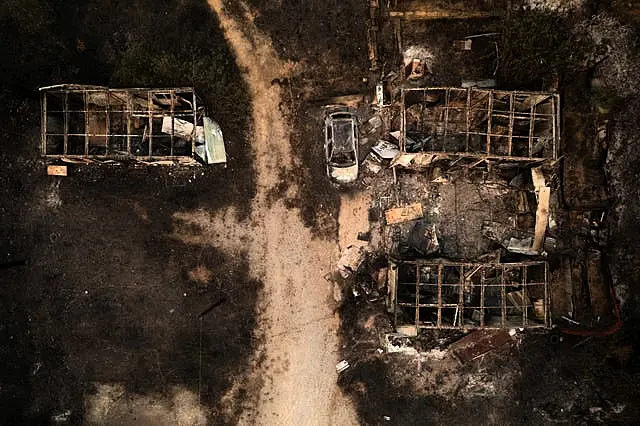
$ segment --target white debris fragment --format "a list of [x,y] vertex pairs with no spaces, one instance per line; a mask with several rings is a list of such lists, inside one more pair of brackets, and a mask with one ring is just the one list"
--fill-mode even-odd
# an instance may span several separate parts
[[435,348],[421,354],[423,357],[434,360],[442,360],[447,356],[448,352],[446,349],[441,349]]
[[412,63],[414,59],[419,59],[424,66],[427,73],[431,72],[435,57],[433,53],[423,46],[409,46],[403,53],[403,63],[405,67]]
[[418,353],[415,347],[411,346],[411,342],[409,338],[405,336],[398,334],[392,334],[390,333],[385,335],[386,349],[388,353],[402,353],[410,355],[417,355]]
[[48,189],[44,194],[44,203],[48,208],[52,209],[60,207],[62,205],[62,201],[60,195],[59,184],[60,184],[59,180],[51,183]]
[[343,278],[347,278],[358,271],[366,256],[366,250],[361,246],[350,245],[344,250],[338,263],[337,268]]
[[349,368],[350,365],[349,364],[346,360],[343,360],[336,365],[336,369],[337,373],[340,373],[344,371]]
[[379,140],[377,144],[372,147],[372,151],[376,153],[379,156],[384,159],[392,159],[400,153],[398,146],[394,144],[384,140]]
[[51,416],[51,419],[52,423],[67,423],[72,413],[71,410],[66,410],[62,412]]

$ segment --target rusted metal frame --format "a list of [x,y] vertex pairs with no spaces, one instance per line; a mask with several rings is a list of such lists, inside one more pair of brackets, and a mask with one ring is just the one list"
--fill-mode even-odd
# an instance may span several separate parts
[[127,104],[127,99],[120,96],[121,94],[128,95],[130,91],[124,91],[116,89],[109,89],[112,98],[116,99],[122,103]]
[[[447,266],[458,266],[473,267],[481,265],[482,266],[491,266],[496,264],[487,263],[471,262],[459,262],[441,261],[437,262],[426,260],[402,260],[398,263],[405,264],[409,264],[427,266],[436,266],[440,264]],[[521,262],[515,262],[501,263],[497,265],[508,267],[535,266],[542,266],[546,261],[523,261]]]
[[500,269],[500,281],[501,289],[500,287],[501,297],[501,325],[504,326],[506,322],[506,286],[504,278],[505,272],[505,268],[503,265]]
[[[85,133],[68,133],[69,136],[77,136],[84,137],[85,135]],[[62,133],[47,133],[47,135],[52,136],[58,136],[62,137],[64,136],[64,132]],[[97,136],[106,136],[102,133],[93,133],[90,135]],[[65,154],[61,154],[59,155],[63,155]]]
[[523,294],[522,298],[523,302],[523,326],[526,326],[528,322],[528,318],[527,317],[528,313],[527,292],[527,271],[528,267],[527,266],[523,266],[521,270],[522,275],[521,280],[522,278]]
[[405,94],[405,90],[401,90],[401,122],[400,141],[399,139],[400,145],[400,150],[405,153],[406,149],[406,115]]
[[481,264],[476,264],[476,266],[474,266],[472,271],[466,276],[464,277],[465,279],[466,280],[471,278],[476,273],[480,270],[482,269],[483,265]]
[[559,120],[556,116],[556,99],[559,103],[559,97],[556,95],[552,97],[552,113],[553,119],[552,117],[553,122],[552,126],[553,136],[553,147],[552,151],[553,159],[557,159],[558,155],[557,148],[557,133],[560,130],[557,131],[556,126],[560,127],[559,126]]
[[148,141],[149,148],[149,155],[148,157],[150,161],[154,153],[152,152],[153,145],[153,110],[152,93],[150,90],[147,94],[148,102],[147,110],[148,116],[149,134],[148,132],[149,142]]
[[535,103],[532,102],[532,104],[530,110],[530,121],[529,136],[528,140],[529,144],[529,149],[528,153],[530,158],[532,156],[533,148],[533,141],[535,122]]
[[[68,113],[69,115],[68,108],[68,92],[65,91],[63,98],[63,120],[64,124],[63,137],[63,154],[67,155],[68,149],[68,142],[69,124]],[[85,131],[86,133],[86,128]]]
[[544,278],[544,322],[546,327],[550,327],[551,325],[549,313],[550,299],[548,288],[548,263],[545,262],[544,267],[545,267]]
[[[440,327],[429,325],[421,325],[417,328],[424,329],[429,329],[452,330],[460,330],[460,327],[456,326],[448,325],[444,325]],[[500,326],[486,326],[481,329],[488,330],[498,330],[505,329]],[[547,328],[541,324],[534,324],[526,327],[529,329]],[[473,329],[477,329],[480,327],[467,327]]]
[[[463,320],[464,308],[464,299],[465,281],[464,266],[460,266],[459,294],[458,301],[458,327],[462,327],[463,323],[462,318]],[[456,325],[454,321],[454,326]]]
[[83,98],[85,114],[84,113],[85,127],[85,157],[89,157],[89,121],[88,104],[89,106],[88,99],[88,91],[84,91],[83,94]]
[[[439,305],[436,303],[421,303],[417,305],[417,306],[423,308],[425,307],[430,308],[438,308]],[[398,302],[397,304],[398,306],[407,307],[415,307],[416,305],[414,303],[404,302]],[[458,303],[443,303],[442,306],[444,308],[454,308],[458,307]]]
[[466,155],[460,154],[455,154],[458,155],[458,158],[457,158],[447,166],[450,168],[452,167],[456,164],[461,161],[465,158],[468,158],[464,156]]
[[193,105],[194,113],[193,111],[194,125],[192,139],[192,144],[191,157],[195,158],[196,155],[195,150],[195,138],[197,123],[197,110],[198,112],[197,103],[197,97],[194,90],[192,92]]
[[[398,313],[397,315],[398,310],[397,307],[399,303],[398,300],[398,292],[399,282],[398,273],[396,272],[395,276],[395,280],[396,280],[394,288],[395,296],[393,301],[394,303],[393,311],[394,315],[394,325],[398,325]],[[392,264],[390,261],[389,268],[392,268]],[[396,263],[396,268],[398,267]]]
[[481,273],[481,287],[480,308],[480,326],[481,328],[485,326],[484,319],[484,310],[485,302],[484,298],[485,294],[485,280],[486,282],[485,274],[485,270],[486,269],[482,268]]
[[416,326],[420,326],[420,315],[419,317],[420,303],[419,295],[420,293],[420,281],[421,283],[420,274],[420,266],[416,264],[416,287],[415,314],[415,322]]
[[445,109],[444,126],[443,145],[442,150],[446,152],[445,147],[445,145],[447,141],[447,131],[449,112],[449,106],[450,92],[451,88],[447,88],[445,92]]
[[377,38],[378,22],[379,0],[372,0],[369,2],[370,20],[370,27],[367,33],[369,37],[368,43],[369,51],[369,57],[371,64],[370,71],[375,71],[378,69],[377,64]]
[[494,160],[498,160],[520,162],[541,162],[549,159],[548,158],[528,157],[505,156],[497,155],[476,154],[472,153],[450,153],[438,151],[424,151],[424,154],[446,155],[451,156],[455,155],[460,156],[471,159]]
[[470,119],[471,107],[471,89],[467,89],[466,111],[466,148],[465,152],[469,152],[470,134],[470,123],[471,117]]
[[[174,100],[175,96],[175,92],[174,90],[170,90],[170,94],[171,104],[170,106],[171,122],[170,147],[170,153],[173,157],[174,147],[174,143],[175,121],[175,104]],[[194,123],[194,127],[195,129],[195,125]]]
[[[176,110],[175,115],[177,117],[186,117],[191,118],[193,114],[193,110],[190,109],[186,110]],[[113,111],[112,112],[135,113],[140,113],[137,115],[146,117],[148,115],[143,111],[134,111],[136,110],[130,111],[131,110]],[[48,113],[63,113],[65,110],[50,110],[49,108]],[[88,111],[84,110],[68,110],[68,112],[72,113],[74,112],[85,113]],[[111,94],[111,98],[114,98],[113,94]],[[540,114],[537,115],[540,116]],[[73,92],[68,92],[71,93]]]
[[515,108],[515,96],[514,92],[510,92],[510,102],[509,121],[509,125],[508,148],[508,155],[511,156],[512,152],[512,145],[513,135]]
[[[549,113],[541,113],[536,110],[536,117],[538,121],[543,121],[546,117],[549,121],[553,121],[553,114]],[[510,111],[494,110],[493,117],[508,118],[510,117]],[[529,118],[530,115],[529,112],[514,112],[514,119],[516,115],[519,118]],[[516,137],[518,136],[513,136]]]
[[442,304],[443,306],[442,299],[442,271],[443,265],[439,263],[438,268],[437,282],[438,296],[438,300],[437,323],[437,327],[440,327],[442,324]]
[[[96,86],[89,88],[62,88],[55,90],[47,90],[47,92],[61,92],[65,91],[81,93],[96,92],[103,92],[107,88],[103,86]],[[118,93],[127,92],[139,92],[162,93],[166,93],[168,89],[164,88],[150,88],[130,87],[132,88],[118,89],[110,89]],[[188,93],[195,92],[195,89],[192,87],[172,87],[177,92],[184,92]]]
[[41,144],[42,154],[46,156],[47,154],[47,98],[47,94],[45,90],[41,95]]
[[[476,132],[471,131],[470,134],[473,135],[486,136],[499,137],[503,137],[508,136],[508,135],[496,133]],[[524,136],[514,135],[513,138],[516,139],[528,139],[528,136]],[[498,116],[498,114],[494,114],[494,117]]]
[[[92,155],[70,154],[66,155],[62,154],[50,154],[45,157],[52,158],[59,158],[82,159],[94,159],[101,160],[116,159],[121,158],[121,156],[107,155]],[[192,157],[184,155],[179,156],[173,155],[175,156],[153,156],[151,160],[153,161],[164,160],[179,160],[192,159]],[[141,158],[147,158],[143,156],[135,156],[137,162]],[[140,161],[146,161],[145,159]]]
[[489,96],[487,114],[487,133],[486,152],[487,156],[491,154],[491,134],[493,106],[493,91],[489,91]]
[[105,107],[105,123],[106,127],[105,144],[105,152],[109,153],[109,148],[110,126],[110,103],[111,97],[110,92],[108,89],[106,92],[106,99],[107,99]]
[[405,11],[401,10],[389,10],[387,13],[391,19],[414,20],[428,20],[451,19],[476,19],[487,18],[495,15],[495,13],[483,11],[457,11],[453,12],[440,10],[409,10]]
[[[127,135],[128,134],[110,133],[93,133],[90,135],[95,136],[101,136],[103,137],[108,135],[112,137],[126,137]],[[84,133],[68,133],[69,136],[83,136],[86,134]],[[48,133],[48,135],[57,136],[64,136],[64,133]]]
[[127,150],[126,150],[129,155],[132,155],[131,139],[132,127],[133,100],[133,94],[127,90],[126,96],[127,94],[126,104],[127,102],[127,110],[126,114],[127,118],[127,133],[126,137],[127,141]]
[[[424,108],[424,100],[426,96],[428,90],[424,89],[423,91],[422,89],[422,94],[423,102],[421,102],[418,106],[420,110],[420,113],[417,127],[418,127],[417,131],[422,132],[420,133],[424,132],[425,125]],[[433,141],[431,144],[432,148],[433,146]]]
[[485,162],[488,160],[486,158],[481,158],[472,164],[467,167],[470,169],[477,167],[480,163]]

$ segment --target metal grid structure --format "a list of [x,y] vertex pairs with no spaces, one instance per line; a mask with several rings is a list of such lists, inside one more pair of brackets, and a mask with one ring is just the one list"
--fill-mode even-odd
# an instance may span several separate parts
[[167,160],[195,161],[196,144],[202,124],[204,111],[193,88],[188,87],[164,89],[112,89],[98,86],[76,85],[58,85],[41,88],[41,126],[42,152],[44,156],[52,158],[107,159],[136,159],[148,161]]
[[508,91],[447,87],[443,88],[406,88],[401,90],[401,116],[400,149],[405,152],[413,151],[411,145],[418,143],[422,152],[453,155],[483,160],[503,160],[530,163],[557,159],[560,139],[560,95],[553,93]]
[[389,283],[393,287],[391,303],[395,314],[395,326],[411,325],[420,328],[439,329],[488,328],[508,328],[519,327],[530,328],[551,327],[551,322],[549,309],[550,301],[548,286],[548,263],[543,261],[536,261],[512,263],[474,263],[422,261],[391,261],[389,269]]

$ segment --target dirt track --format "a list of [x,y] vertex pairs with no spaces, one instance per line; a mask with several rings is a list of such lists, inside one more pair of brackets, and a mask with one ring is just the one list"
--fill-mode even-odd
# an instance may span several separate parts
[[[264,288],[258,307],[259,327],[257,334],[264,343],[256,358],[250,377],[238,378],[238,385],[247,380],[260,390],[256,401],[250,402],[244,411],[242,423],[277,424],[356,424],[355,415],[350,403],[341,393],[336,383],[337,338],[336,331],[339,324],[331,298],[332,286],[322,277],[329,272],[336,246],[335,242],[316,238],[303,223],[297,209],[288,209],[282,201],[270,202],[269,195],[280,181],[281,172],[299,162],[291,151],[289,139],[291,131],[282,111],[280,87],[271,82],[284,76],[287,66],[279,60],[269,40],[256,29],[246,8],[232,16],[219,0],[210,0],[209,4],[218,15],[222,28],[248,84],[252,101],[253,137],[252,144],[257,174],[257,188],[251,215],[247,220],[238,221],[232,209],[213,216],[203,211],[184,212],[173,218],[177,221],[175,236],[192,242],[220,247],[231,251],[248,248],[252,275],[263,280]],[[204,231],[198,236],[181,231],[181,225],[196,225]],[[292,184],[287,191],[294,194],[299,190]],[[228,395],[229,400],[235,398],[233,388]]]

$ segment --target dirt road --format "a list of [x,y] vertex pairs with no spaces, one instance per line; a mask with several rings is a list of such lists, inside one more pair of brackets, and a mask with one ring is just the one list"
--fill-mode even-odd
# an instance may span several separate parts
[[[248,377],[238,379],[238,383],[247,382],[255,384],[251,388],[260,390],[250,407],[244,407],[242,423],[291,425],[295,424],[340,425],[357,424],[353,408],[338,388],[335,369],[338,340],[336,333],[339,324],[332,298],[332,285],[322,277],[329,272],[337,251],[337,242],[315,238],[302,221],[297,209],[287,209],[282,201],[270,202],[269,193],[279,184],[282,170],[299,165],[300,160],[292,153],[289,140],[291,129],[283,118],[280,87],[271,82],[285,76],[287,65],[279,60],[269,40],[257,30],[247,9],[242,5],[242,12],[231,15],[220,0],[210,0],[209,4],[219,17],[222,28],[248,84],[252,100],[252,145],[257,178],[257,191],[250,218],[245,221],[238,221],[232,209],[213,216],[205,211],[182,212],[176,219],[175,238],[189,233],[181,233],[181,227],[196,225],[203,230],[201,234],[187,237],[192,243],[215,246],[231,252],[248,248],[252,274],[265,284],[258,308],[260,335],[264,344]],[[298,189],[292,185],[288,190],[294,194]],[[234,399],[233,389],[227,399]]]

